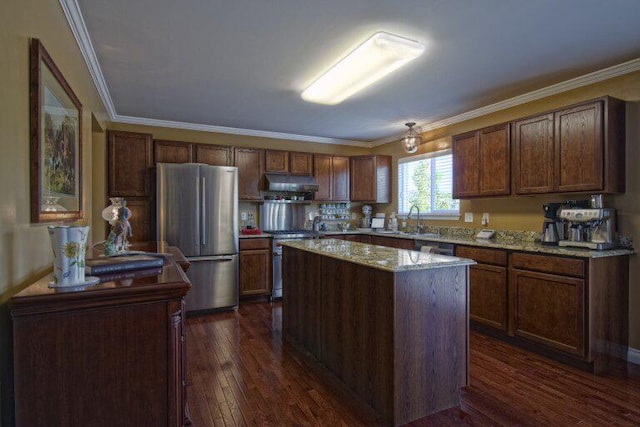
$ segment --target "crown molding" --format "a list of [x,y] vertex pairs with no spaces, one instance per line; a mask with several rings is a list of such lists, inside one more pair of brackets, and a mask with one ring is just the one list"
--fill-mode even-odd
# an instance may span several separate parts
[[361,141],[348,140],[314,136],[303,135],[246,129],[190,123],[176,121],[162,120],[129,116],[117,115],[113,120],[113,122],[163,127],[190,130],[258,137],[310,142],[354,146],[364,148],[371,148],[370,143]]
[[70,27],[79,47],[94,83],[105,108],[109,116],[112,121],[117,114],[94,49],[78,4],[76,0],[59,0]]
[[[638,58],[600,70],[562,82],[502,101],[434,122],[428,122],[427,120],[417,121],[422,132],[430,131],[503,110],[554,95],[602,81],[610,79],[640,70],[640,58]],[[373,141],[370,145],[374,147],[399,140],[407,133],[405,132]]]
[[[315,136],[302,135],[200,124],[119,115],[116,110],[80,10],[77,0],[59,0],[71,29],[100,96],[111,121],[120,123],[124,123],[221,133],[330,144],[346,145],[367,148],[371,148],[399,140],[405,133],[397,134],[370,142],[347,140]],[[632,60],[584,75],[480,108],[434,122],[416,120],[417,126],[423,132],[430,131],[540,99],[598,82],[640,70],[640,58]]]

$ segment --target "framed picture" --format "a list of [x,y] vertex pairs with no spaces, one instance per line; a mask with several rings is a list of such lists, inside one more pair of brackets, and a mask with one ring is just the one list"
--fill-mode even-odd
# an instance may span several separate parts
[[78,99],[44,47],[38,39],[32,39],[30,49],[30,113],[31,153],[31,222],[42,222],[74,220],[82,218],[82,107]]

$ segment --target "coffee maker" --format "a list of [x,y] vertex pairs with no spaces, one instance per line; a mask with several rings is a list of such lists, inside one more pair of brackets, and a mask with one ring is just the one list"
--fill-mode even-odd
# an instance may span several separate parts
[[561,210],[559,215],[561,219],[568,223],[568,228],[567,239],[558,241],[560,246],[586,248],[594,250],[601,250],[610,249],[615,247],[615,210],[608,208],[567,208]]
[[559,241],[564,239],[564,224],[560,219],[558,214],[564,205],[564,203],[549,203],[542,206],[544,213],[544,217],[541,242],[544,245],[550,245],[557,246]]

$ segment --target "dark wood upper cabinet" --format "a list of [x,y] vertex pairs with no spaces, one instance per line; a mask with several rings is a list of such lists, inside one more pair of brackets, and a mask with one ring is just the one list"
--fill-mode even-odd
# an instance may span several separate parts
[[313,156],[314,168],[314,174],[319,186],[319,190],[315,193],[314,200],[319,201],[332,201],[332,184],[333,180],[332,171],[332,155],[316,154]]
[[460,198],[477,196],[479,192],[478,188],[479,174],[479,135],[477,131],[454,136],[452,142],[453,164],[453,175],[454,179],[453,192],[453,198]]
[[336,156],[332,156],[332,201],[346,201],[350,200],[349,187],[350,170],[349,167],[350,162],[348,157]]
[[314,170],[314,176],[318,182],[319,186],[319,190],[315,195],[314,200],[321,201],[349,201],[349,157],[316,154],[313,156]]
[[550,113],[534,117],[515,121],[513,127],[514,144],[513,157],[513,181],[515,194],[530,194],[549,193],[554,191],[554,113]]
[[290,173],[289,164],[289,160],[290,154],[288,151],[272,150],[265,150],[265,172],[270,173]]
[[514,194],[520,194],[588,192],[621,193],[625,192],[625,103],[615,98],[605,97],[551,112],[515,121],[513,127],[514,137],[513,172]]
[[109,131],[107,135],[107,174],[108,188],[108,197],[151,196],[151,178],[150,169],[152,165],[152,135],[148,134],[117,131]]
[[202,163],[215,166],[231,166],[234,164],[233,155],[233,149],[228,146],[224,146],[201,144],[196,144],[195,161],[198,163]]
[[159,163],[188,163],[193,162],[193,148],[194,144],[186,142],[159,140],[154,140],[154,164]]
[[454,186],[453,193],[453,198],[506,195],[510,194],[510,137],[509,124],[502,124],[454,136],[453,141]]
[[391,156],[386,156],[377,155],[373,156],[354,156],[350,157],[350,186],[351,200],[373,203],[389,203],[391,198]]
[[260,149],[242,148],[234,148],[235,165],[238,169],[238,196],[239,200],[254,201],[262,200],[263,177],[265,170],[264,163],[265,155],[264,150]]
[[604,154],[602,102],[593,103],[570,108],[556,112],[554,117],[555,127],[555,156],[556,190],[560,192],[587,191],[597,191],[603,189],[603,158]]
[[290,152],[289,156],[290,158],[290,173],[297,175],[313,175],[313,156],[311,153],[295,152]]
[[483,129],[479,131],[479,173],[478,192],[479,196],[490,196],[509,195],[511,190],[511,174],[510,127],[508,123]]

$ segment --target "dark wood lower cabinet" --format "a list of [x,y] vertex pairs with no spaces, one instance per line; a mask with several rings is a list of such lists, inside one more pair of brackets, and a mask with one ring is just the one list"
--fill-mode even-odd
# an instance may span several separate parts
[[470,320],[484,324],[502,331],[507,331],[507,290],[508,284],[506,267],[495,266],[484,264],[478,264],[470,268]]
[[13,324],[13,343],[16,426],[107,426],[126,425],[181,426],[186,423],[185,339],[183,298],[191,284],[176,263],[170,262],[160,275],[141,276],[119,281],[108,281],[78,292],[57,292],[47,287],[51,277],[47,276],[13,297],[9,303]]
[[456,246],[455,251],[456,256],[475,260],[478,263],[470,268],[470,320],[503,332],[507,331],[508,284],[507,269],[507,252],[503,250],[463,246]]
[[283,246],[283,277],[282,332],[303,346],[347,386],[378,412],[390,424],[401,425],[460,403],[460,389],[468,384],[468,341],[467,292],[468,270],[466,265],[411,271],[389,271]]
[[394,238],[392,237],[378,236],[370,235],[370,243],[374,245],[384,246],[398,248],[398,249],[415,250],[415,241],[412,239]]
[[250,296],[271,295],[272,291],[272,265],[271,238],[250,238],[250,239],[240,239],[239,266],[239,295],[242,297]]
[[596,372],[605,370],[617,363],[616,359],[625,358],[628,347],[628,308],[629,256],[621,256],[588,258],[560,256],[528,252],[517,252],[459,245],[455,251],[456,256],[473,259],[478,263],[470,268],[470,301],[469,306],[471,326],[482,331],[558,359]]
[[512,270],[512,287],[515,293],[514,330],[516,335],[577,356],[585,357],[585,326],[584,322],[585,304],[585,284],[584,279],[561,276],[536,272],[519,270]]

